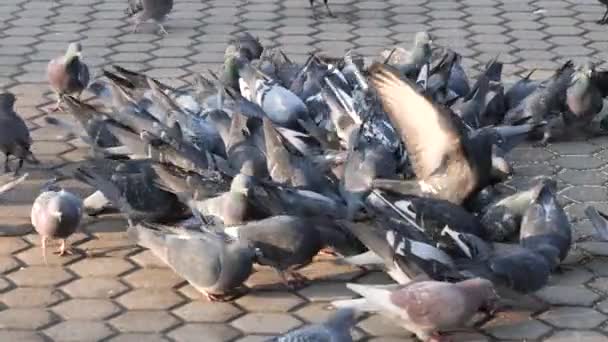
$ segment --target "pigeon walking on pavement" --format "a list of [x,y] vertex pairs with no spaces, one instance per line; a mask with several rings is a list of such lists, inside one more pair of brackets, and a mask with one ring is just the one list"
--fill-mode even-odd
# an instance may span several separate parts
[[43,187],[42,193],[35,200],[32,206],[31,213],[31,222],[41,239],[41,245],[44,260],[46,264],[46,243],[48,239],[56,238],[61,239],[61,245],[58,254],[61,256],[72,253],[67,246],[67,239],[76,231],[80,224],[83,208],[82,201],[78,196],[59,187],[52,180]]
[[163,23],[167,15],[172,11],[174,0],[129,0],[129,6],[125,11],[129,17],[134,17],[134,21],[133,32],[137,32],[140,24],[148,20],[153,20],[159,28],[160,34],[168,35],[168,33],[162,23]]
[[76,95],[80,97],[81,93],[86,89],[89,83],[90,76],[88,66],[81,60],[82,56],[82,45],[78,42],[74,42],[69,44],[65,54],[50,61],[47,67],[47,77],[51,87],[58,97],[56,105],[51,111],[57,111],[61,109],[62,99],[62,95]]
[[29,130],[24,121],[14,110],[16,99],[15,95],[11,93],[0,93],[0,151],[5,154],[5,159],[4,172],[10,172],[9,159],[11,155],[15,156],[19,161],[14,173],[16,176],[26,160],[33,163],[39,162],[34,157],[30,149],[32,142]]
[[[455,283],[428,281],[413,282],[397,289],[392,289],[380,286],[372,286],[349,283],[347,287],[365,298],[368,307],[378,310],[381,314],[393,319],[400,325],[409,331],[413,332],[421,341],[430,341],[439,338],[439,333],[450,329],[461,328],[481,309],[491,308],[497,298],[492,283],[486,279],[475,278]],[[349,301],[341,301],[340,307],[349,307]],[[355,303],[356,299],[350,303]]]

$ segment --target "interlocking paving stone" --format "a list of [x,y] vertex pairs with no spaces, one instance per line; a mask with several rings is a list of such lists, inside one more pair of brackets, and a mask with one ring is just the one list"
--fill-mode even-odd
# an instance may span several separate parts
[[109,323],[118,330],[124,332],[149,332],[158,333],[168,329],[178,324],[179,322],[176,318],[163,311],[151,311],[148,310],[144,311],[132,311],[126,312],[114,318]]
[[72,297],[75,298],[112,298],[128,290],[127,286],[114,279],[106,278],[81,278],[83,279],[78,279],[62,287],[62,290]]
[[554,305],[563,305],[586,306],[590,306],[601,296],[582,286],[548,286],[535,293],[539,298],[548,303]]
[[489,334],[499,339],[514,339],[518,340],[527,339],[536,339],[546,334],[551,331],[551,327],[541,322],[530,317],[528,312],[508,312],[506,313],[502,313],[488,323],[484,325],[484,330]]
[[97,341],[101,340],[113,334],[112,332],[104,323],[91,321],[64,321],[44,331],[44,333],[56,341],[74,342]]
[[73,276],[60,267],[44,266],[28,266],[6,276],[16,284],[20,286],[42,287],[53,286],[66,282],[73,278]]
[[64,299],[65,297],[60,291],[50,288],[39,288],[19,287],[5,293],[0,296],[0,301],[10,307],[20,308],[43,307],[52,305]]
[[545,341],[550,342],[567,342],[571,341],[600,342],[604,342],[608,341],[608,337],[594,331],[576,330],[566,330],[557,332],[546,339]]
[[286,312],[295,307],[305,302],[303,299],[295,295],[284,292],[259,291],[261,292],[257,292],[251,293],[236,300],[235,303],[244,309],[252,312],[255,309],[261,309],[261,311]]
[[299,326],[303,323],[290,315],[282,313],[250,313],[236,319],[236,320],[230,323],[238,329],[249,333],[266,334],[281,334]]
[[589,308],[579,307],[559,307],[546,312],[539,316],[539,318],[555,326],[563,328],[582,329],[591,329],[596,327],[606,320],[608,318],[599,312]]
[[108,341],[115,342],[138,342],[142,341],[151,342],[165,342],[170,341],[161,335],[157,334],[119,334]]
[[182,319],[189,322],[196,322],[219,323],[227,322],[243,313],[244,312],[231,303],[215,303],[199,301],[193,301],[174,310],[173,313]]
[[171,288],[185,282],[182,278],[170,269],[166,268],[160,269],[141,269],[129,274],[123,278],[127,283],[135,288]]
[[169,333],[170,337],[179,342],[196,342],[201,340],[201,336],[204,336],[205,341],[218,342],[230,341],[239,336],[241,334],[237,330],[229,326],[219,324],[205,323],[189,323],[176,329]]
[[0,312],[0,329],[29,330],[36,330],[48,325],[58,320],[47,310],[39,308],[11,308],[1,311]]
[[65,301],[53,307],[52,311],[59,315],[66,320],[103,320],[120,312],[120,308],[111,301],[102,299],[70,299],[72,300]]
[[43,342],[46,340],[37,333],[33,331],[28,331],[6,330],[0,330],[0,340],[5,341],[9,341],[32,342]]

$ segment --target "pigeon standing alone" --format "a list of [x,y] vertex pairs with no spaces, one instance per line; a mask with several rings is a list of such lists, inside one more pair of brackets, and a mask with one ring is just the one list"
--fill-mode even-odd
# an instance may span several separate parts
[[30,149],[32,142],[29,131],[24,121],[14,110],[14,105],[16,101],[15,94],[8,93],[0,93],[0,149],[5,155],[5,172],[10,172],[8,161],[11,154],[20,160],[14,172],[16,176],[22,167],[25,160],[29,157],[31,162],[37,162],[34,157]]
[[69,45],[64,56],[60,56],[50,61],[47,67],[47,78],[52,88],[58,97],[56,107],[51,111],[56,111],[60,109],[63,95],[77,94],[79,98],[88,85],[90,77],[88,66],[81,61],[82,51],[81,43],[75,42]]
[[73,254],[68,250],[66,241],[68,237],[74,233],[80,224],[82,213],[82,200],[77,196],[53,184],[49,184],[43,188],[42,192],[34,201],[31,211],[31,222],[35,229],[41,237],[41,246],[45,263],[47,262],[46,255],[46,243],[48,238],[57,238],[61,239],[61,245],[58,253],[61,257],[66,254]]
[[139,25],[148,20],[153,20],[159,28],[159,33],[167,35],[168,33],[162,23],[166,18],[166,17],[171,11],[173,7],[173,0],[129,0],[129,6],[125,12],[129,17],[134,17],[135,24],[132,31],[133,33],[137,32]]

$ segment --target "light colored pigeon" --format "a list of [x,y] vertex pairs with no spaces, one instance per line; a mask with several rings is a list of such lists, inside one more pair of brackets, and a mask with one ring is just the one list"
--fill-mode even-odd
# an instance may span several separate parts
[[352,342],[351,328],[355,325],[356,321],[355,311],[353,309],[345,308],[337,311],[325,322],[321,324],[314,324],[303,327],[272,339],[266,342]]
[[15,156],[19,161],[17,168],[15,170],[15,175],[17,175],[23,164],[26,159],[34,163],[37,163],[30,150],[32,140],[28,129],[23,119],[15,112],[14,107],[16,100],[15,94],[8,93],[0,93],[0,151],[5,154],[5,172],[10,172],[8,161],[10,155]]
[[69,45],[66,51],[65,55],[57,57],[50,61],[47,67],[47,77],[51,87],[58,97],[56,107],[51,111],[56,111],[60,109],[63,95],[70,95],[74,94],[80,97],[81,93],[87,88],[90,78],[89,68],[85,63],[81,61],[82,55],[82,47],[80,43],[74,42]]
[[[365,298],[367,305],[362,306],[360,301],[354,299],[353,304],[366,310],[378,311],[383,315],[395,320],[407,330],[415,333],[417,337],[423,341],[427,341],[440,332],[463,327],[481,308],[494,304],[493,301],[497,299],[492,283],[486,279],[476,278],[454,283],[431,281],[413,282],[403,287],[397,289],[348,283],[347,287]],[[342,300],[339,306],[348,307],[348,303]]]
[[127,231],[131,240],[139,245],[147,248],[199,291],[209,300],[214,301],[222,299],[228,294],[243,283],[251,275],[253,261],[256,255],[255,250],[246,244],[239,241],[230,242],[223,236],[210,232],[190,232],[186,234],[167,233],[157,229],[152,229],[154,225],[143,222],[137,225],[129,227]]
[[82,200],[77,196],[54,185],[48,185],[35,200],[32,206],[31,213],[31,222],[35,229],[41,237],[41,243],[44,259],[46,264],[46,243],[48,238],[57,238],[61,239],[61,245],[58,253],[60,256],[73,253],[67,248],[66,243],[67,238],[75,232],[79,226],[81,220],[83,207]]
[[148,20],[153,20],[158,25],[160,33],[166,35],[168,34],[162,23],[166,18],[166,17],[171,11],[173,7],[173,0],[129,0],[129,6],[126,11],[126,14],[130,16],[134,16],[135,24],[133,28],[133,32],[137,32],[139,25]]
[[221,219],[225,225],[234,225],[244,223],[248,212],[248,198],[251,185],[251,177],[242,174],[238,174],[233,178],[230,190],[218,196],[200,201],[194,201],[193,206],[205,216],[215,216]]

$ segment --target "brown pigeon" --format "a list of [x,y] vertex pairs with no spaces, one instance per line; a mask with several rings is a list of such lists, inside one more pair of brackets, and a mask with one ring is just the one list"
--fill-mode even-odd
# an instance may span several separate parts
[[89,70],[86,64],[81,61],[81,55],[82,47],[80,43],[76,42],[69,45],[64,56],[60,56],[50,61],[47,68],[47,74],[48,80],[52,88],[58,96],[57,104],[53,111],[59,110],[62,102],[62,96],[75,94],[79,97],[88,85],[90,77]]
[[439,338],[438,332],[461,328],[483,307],[488,308],[497,298],[492,283],[488,280],[480,278],[474,278],[456,283],[433,281],[427,281],[413,282],[403,287],[392,288],[388,287],[363,285],[348,283],[347,287],[365,298],[366,303],[365,308],[379,310],[380,313],[398,321],[403,327],[412,332],[423,341],[427,341]]
[[135,24],[133,28],[133,32],[137,32],[139,25],[148,20],[153,20],[158,25],[160,33],[166,35],[168,34],[162,23],[173,8],[173,0],[129,0],[129,6],[126,11],[128,16],[134,16]]

